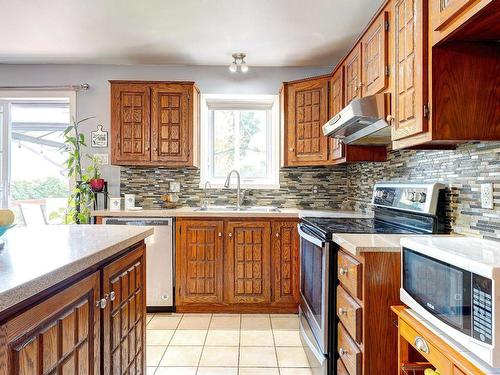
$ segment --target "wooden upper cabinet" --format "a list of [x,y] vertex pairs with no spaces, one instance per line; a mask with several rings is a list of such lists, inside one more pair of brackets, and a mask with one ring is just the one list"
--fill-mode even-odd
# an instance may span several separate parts
[[95,303],[100,297],[100,280],[99,273],[97,272],[89,276],[9,320],[4,325],[0,326],[0,373],[4,375],[73,374],[77,375],[100,374],[100,312]]
[[363,96],[372,95],[384,91],[388,86],[388,40],[389,18],[388,12],[383,11],[377,18],[367,31],[361,40],[362,50],[362,58]]
[[[343,109],[344,105],[344,67],[340,66],[335,72],[332,77],[330,81],[330,100],[329,117],[333,117]],[[330,149],[329,158],[331,160],[337,160],[343,158],[345,155],[345,146],[339,139],[335,138],[329,138]]]
[[323,135],[322,127],[328,120],[328,89],[329,77],[318,77],[316,78],[293,82],[284,83],[281,93],[283,105],[284,137],[284,166],[317,165],[324,164],[328,159],[328,138]]
[[427,131],[428,125],[428,100],[427,43],[427,30],[425,29],[427,17],[427,0],[397,0],[394,5],[394,13],[395,23],[394,28],[395,38],[394,64],[393,109],[395,113],[392,131],[392,139],[397,140]]
[[141,82],[111,81],[111,129],[112,137],[111,158],[113,164],[122,165],[166,166],[177,167],[198,165],[199,92],[193,82]]
[[431,4],[432,20],[433,18],[432,26],[436,31],[441,30],[454,19],[469,5],[473,3],[477,2],[477,0],[431,0],[432,6]]
[[344,68],[345,80],[344,79],[345,103],[346,105],[350,103],[353,99],[362,97],[362,52],[361,43],[358,43],[345,60],[344,64]]
[[177,224],[176,269],[176,305],[183,305],[197,303],[218,304],[223,302],[223,234],[224,226],[222,221],[183,220]]
[[103,358],[104,368],[103,374],[145,374],[145,354],[146,296],[144,287],[146,280],[145,245],[142,246],[107,265],[103,270],[103,275],[102,279],[104,296],[108,299],[108,304],[103,310],[103,323],[104,343]]
[[271,262],[270,253],[270,234],[271,230],[269,221],[231,221],[226,223],[226,240],[225,253],[226,264],[225,271],[226,275],[225,282],[225,289],[227,293],[227,302],[231,304],[267,304],[271,302],[270,283],[270,266]]
[[271,237],[272,249],[271,258],[272,270],[271,274],[273,295],[273,302],[280,303],[286,303],[294,305],[299,302],[299,286],[300,282],[299,277],[299,242],[296,222],[290,221],[286,222],[276,222],[272,223],[272,230]]
[[150,151],[150,87],[145,84],[122,83],[124,84],[111,84],[111,155],[113,164],[132,163],[139,163],[149,161],[151,156]]

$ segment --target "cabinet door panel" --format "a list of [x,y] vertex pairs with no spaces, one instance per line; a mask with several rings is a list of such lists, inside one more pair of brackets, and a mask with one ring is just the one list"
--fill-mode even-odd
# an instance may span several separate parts
[[[330,81],[330,117],[334,116],[342,110],[344,106],[344,68],[342,65],[333,75]],[[345,155],[345,145],[339,139],[335,138],[329,138],[330,150],[330,154],[329,156],[330,160],[337,160],[343,158]]]
[[276,222],[272,224],[272,272],[273,294],[273,302],[279,303],[298,304],[299,294],[299,244],[297,228],[297,224],[294,220],[293,222]]
[[363,51],[362,55],[363,65],[363,96],[372,95],[383,91],[387,88],[388,78],[387,80],[386,68],[388,65],[388,33],[386,25],[388,25],[388,12],[382,12],[370,27],[366,33],[362,40]]
[[190,92],[188,87],[184,85],[168,84],[163,85],[160,84],[152,86],[151,94],[152,151],[152,161],[179,162],[188,163],[189,159],[190,136],[190,112],[189,108],[190,96]]
[[198,221],[178,221],[176,258],[176,267],[177,303],[181,305],[189,303],[223,303],[223,297],[223,221]]
[[469,5],[470,5],[478,0],[432,0],[432,12],[433,28],[435,31],[439,31],[443,29],[451,22]]
[[100,373],[100,312],[95,303],[100,297],[100,282],[99,273],[95,273],[65,289],[23,313],[8,321],[0,327],[0,374],[5,375],[22,375],[69,374],[88,375]]
[[114,300],[110,297],[107,307],[103,310],[104,354],[104,374],[124,374],[128,373],[139,374],[145,374],[144,352],[145,348],[145,317],[146,311],[145,288],[145,247],[143,245],[113,262],[103,269],[103,292],[105,296],[110,296],[114,293]]
[[112,150],[111,154],[113,163],[130,162],[141,162],[150,161],[151,156],[150,151],[150,95],[149,86],[144,84],[111,84],[111,136]]
[[328,155],[328,139],[322,134],[322,127],[328,120],[328,79],[324,78],[316,80],[308,81],[289,84],[288,89],[289,90],[287,108],[288,132],[288,161],[289,165],[300,165],[300,163],[327,161]]
[[362,59],[362,52],[361,45],[359,42],[358,44],[349,55],[346,59],[344,63],[345,79],[345,105],[349,104],[353,99],[362,97],[362,65],[361,67]]
[[425,27],[427,16],[427,2],[423,0],[399,0],[394,4],[395,24],[395,60],[394,91],[393,95],[394,101],[393,107],[396,114],[392,130],[392,139],[396,140],[421,133],[427,130],[427,120],[424,116],[424,104],[427,104],[427,46],[427,31]]
[[231,222],[227,222],[226,258],[227,262],[225,270],[226,278],[227,302],[236,304],[241,303],[270,303],[270,223],[261,221],[249,222]]

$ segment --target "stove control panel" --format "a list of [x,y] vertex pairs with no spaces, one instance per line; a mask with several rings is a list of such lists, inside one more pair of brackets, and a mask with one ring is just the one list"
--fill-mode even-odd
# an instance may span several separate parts
[[444,185],[440,184],[377,184],[374,189],[373,198],[372,203],[377,206],[386,207],[422,213],[435,214],[439,190],[444,189]]

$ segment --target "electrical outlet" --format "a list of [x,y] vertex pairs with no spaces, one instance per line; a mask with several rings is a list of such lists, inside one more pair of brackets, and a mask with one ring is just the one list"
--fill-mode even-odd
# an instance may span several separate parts
[[318,194],[318,187],[317,185],[313,185],[312,190],[313,194]]
[[99,159],[100,159],[102,165],[108,165],[109,163],[108,155],[107,153],[104,153],[100,154],[93,154],[93,156]]
[[170,192],[180,192],[180,183],[178,182],[170,182]]
[[493,187],[492,183],[484,183],[486,184],[481,184],[481,207],[484,208],[489,209],[493,209]]

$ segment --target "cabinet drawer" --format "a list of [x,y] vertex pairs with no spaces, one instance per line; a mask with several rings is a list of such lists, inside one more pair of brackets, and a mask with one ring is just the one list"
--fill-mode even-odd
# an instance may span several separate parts
[[361,289],[362,285],[362,267],[361,263],[344,253],[341,250],[338,254],[338,276],[339,280],[346,290],[352,295],[359,299],[362,299],[362,293]]
[[360,305],[346,292],[342,286],[337,286],[337,314],[340,320],[353,339],[354,338],[356,342],[361,343],[362,325],[362,309]]
[[338,351],[340,358],[345,366],[345,367],[350,375],[356,375],[361,374],[361,359],[362,353],[341,323],[338,323]]
[[421,335],[407,324],[403,319],[399,319],[399,334],[415,348],[425,358],[436,367],[438,371],[443,374],[449,374],[452,370],[452,364],[445,355],[438,351],[434,345],[425,337]]
[[338,359],[337,362],[337,375],[349,375],[349,374],[347,370],[341,359]]

